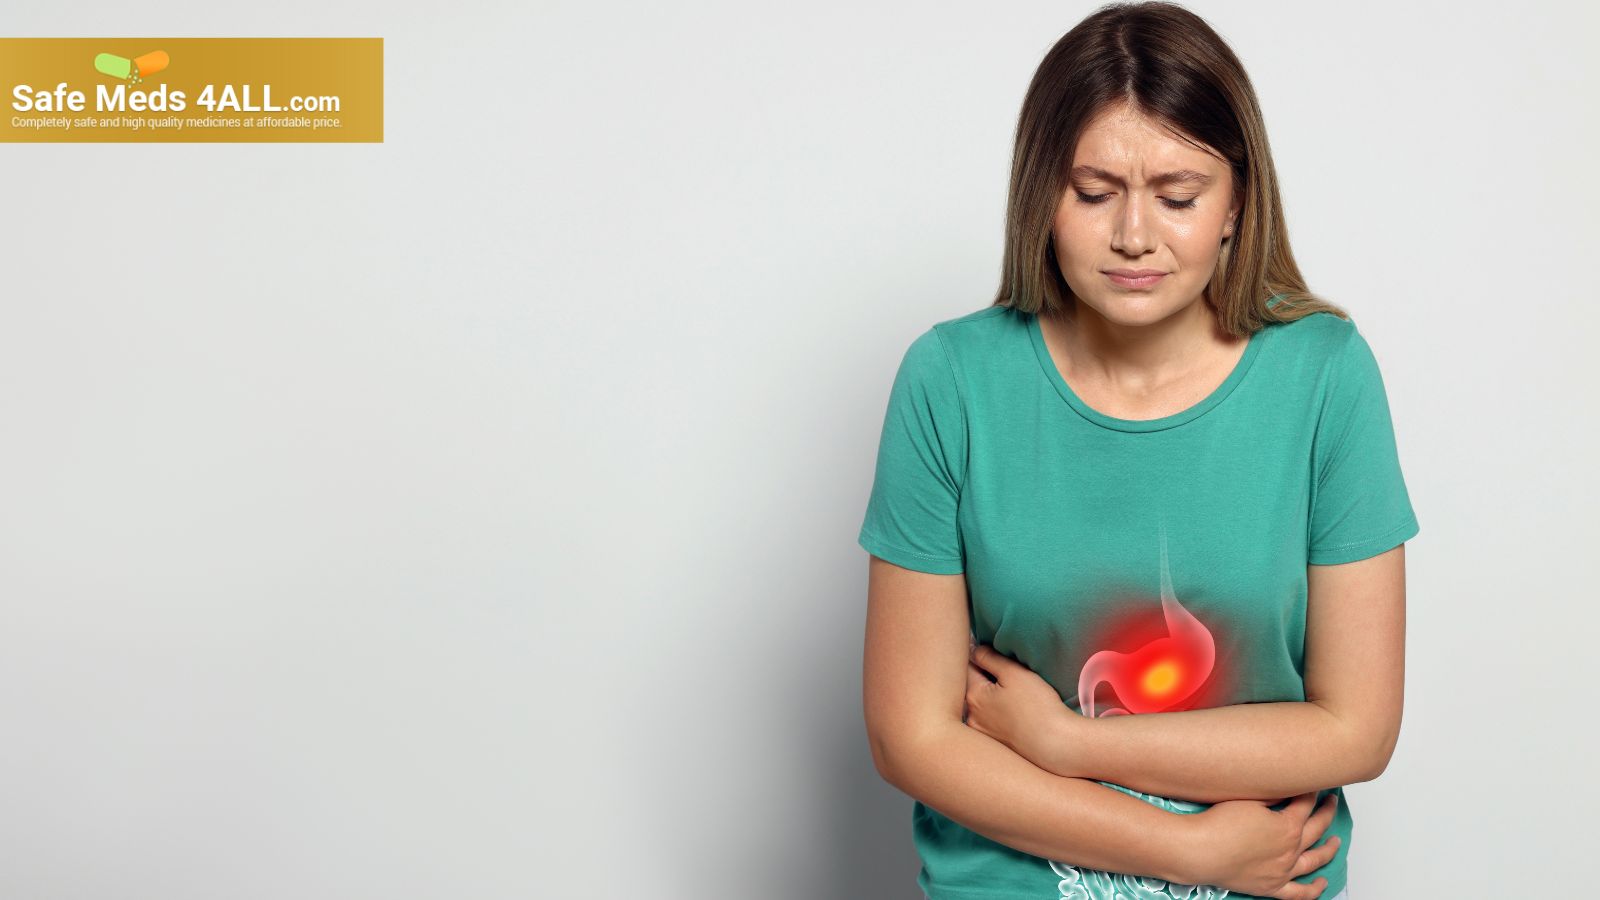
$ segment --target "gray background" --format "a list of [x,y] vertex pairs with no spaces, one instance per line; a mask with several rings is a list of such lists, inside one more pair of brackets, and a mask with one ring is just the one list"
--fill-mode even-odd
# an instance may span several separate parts
[[[996,288],[1012,127],[1028,80],[1046,49],[1093,5],[454,3],[430,8],[300,2],[252,6],[96,2],[5,9],[6,36],[383,36],[386,44],[386,141],[380,145],[0,145],[0,753],[0,895],[36,898],[917,897],[908,799],[875,776],[859,707],[866,555],[855,545],[891,376],[908,342],[931,323],[986,306]],[[1596,12],[1592,4],[1193,3],[1245,60],[1265,108],[1298,257],[1314,289],[1350,309],[1381,360],[1421,535],[1411,543],[1407,715],[1397,755],[1381,780],[1349,788],[1355,900],[1584,889],[1597,794],[1593,755],[1595,476]]]

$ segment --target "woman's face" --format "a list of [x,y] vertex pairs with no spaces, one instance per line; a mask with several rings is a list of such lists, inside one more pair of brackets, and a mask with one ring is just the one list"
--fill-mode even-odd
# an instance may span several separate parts
[[[1112,323],[1143,326],[1163,319],[1196,302],[1216,269],[1222,238],[1231,236],[1237,212],[1231,169],[1226,162],[1183,141],[1123,105],[1099,114],[1079,138],[1066,189],[1053,224],[1053,243],[1059,266],[1076,299]],[[1152,270],[1161,276],[1132,281],[1114,275],[1119,270]]]

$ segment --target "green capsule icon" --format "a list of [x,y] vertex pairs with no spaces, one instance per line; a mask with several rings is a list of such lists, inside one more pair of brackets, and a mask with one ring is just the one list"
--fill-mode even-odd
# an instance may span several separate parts
[[107,53],[99,53],[94,60],[94,66],[97,71],[112,77],[120,79],[127,79],[134,71],[133,60]]

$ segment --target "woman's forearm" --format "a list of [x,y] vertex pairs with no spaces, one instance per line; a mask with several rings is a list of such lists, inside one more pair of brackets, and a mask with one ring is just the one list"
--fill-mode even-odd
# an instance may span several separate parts
[[921,738],[889,748],[882,774],[892,785],[971,830],[1022,852],[1087,868],[1160,878],[1179,883],[1202,883],[1204,863],[1198,824],[1193,815],[1176,814],[1087,779],[1059,776],[1039,768],[1002,743],[957,722]]
[[[1099,779],[1161,796],[1207,803],[1233,799],[1277,800],[1312,791],[1369,780],[1373,754],[1335,714],[1312,702],[1270,702],[1172,712],[1113,716],[1077,721],[1060,743],[1060,758],[1045,761],[1045,768],[1057,774]],[[1064,707],[1065,716],[1080,715]]]

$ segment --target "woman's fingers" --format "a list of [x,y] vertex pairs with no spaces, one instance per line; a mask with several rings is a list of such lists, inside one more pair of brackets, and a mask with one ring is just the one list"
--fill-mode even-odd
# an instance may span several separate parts
[[1339,842],[1336,836],[1319,846],[1313,848],[1332,819],[1337,795],[1331,795],[1319,806],[1316,801],[1317,790],[1292,797],[1289,803],[1281,812],[1295,816],[1302,822],[1301,853],[1290,876],[1291,880],[1281,888],[1267,896],[1281,900],[1318,900],[1327,886],[1327,878],[1321,876],[1305,884],[1293,880],[1326,865],[1338,852]]
[[1327,864],[1336,856],[1341,842],[1339,836],[1332,836],[1321,845],[1305,851],[1300,856],[1290,878],[1297,878],[1322,867]]
[[967,672],[967,686],[963,701],[962,722],[970,724],[969,719],[971,708],[971,701],[978,689],[983,686],[989,684],[988,678],[982,671],[969,661]]
[[1292,881],[1282,889],[1267,896],[1280,900],[1316,900],[1321,896],[1327,885],[1327,878],[1319,877],[1307,885]]
[[1293,797],[1284,812],[1294,811],[1300,817],[1309,816],[1315,804],[1316,791],[1310,791]]
[[1336,812],[1338,795],[1330,794],[1315,812],[1304,822],[1301,841],[1301,850],[1305,850],[1320,840],[1332,821]]
[[1003,676],[1006,665],[1013,662],[1008,658],[998,653],[986,644],[977,644],[970,650],[970,661],[991,674],[995,681],[1004,685],[1005,681]]
[[[1313,847],[1331,822],[1336,809],[1337,794],[1330,794],[1313,814],[1307,818],[1302,835],[1302,852],[1290,874],[1292,880],[1325,866],[1337,855],[1341,840],[1336,834],[1317,846]],[[1302,884],[1291,880],[1281,891],[1272,895],[1283,900],[1313,900],[1320,897],[1327,884],[1327,878],[1320,876],[1309,884]],[[1303,810],[1309,804],[1314,802],[1315,791],[1296,797],[1291,805]]]
[[984,670],[969,661],[967,671],[967,684],[964,699],[963,721],[965,722],[975,701],[981,701],[985,695],[983,691],[994,687],[995,683]]

